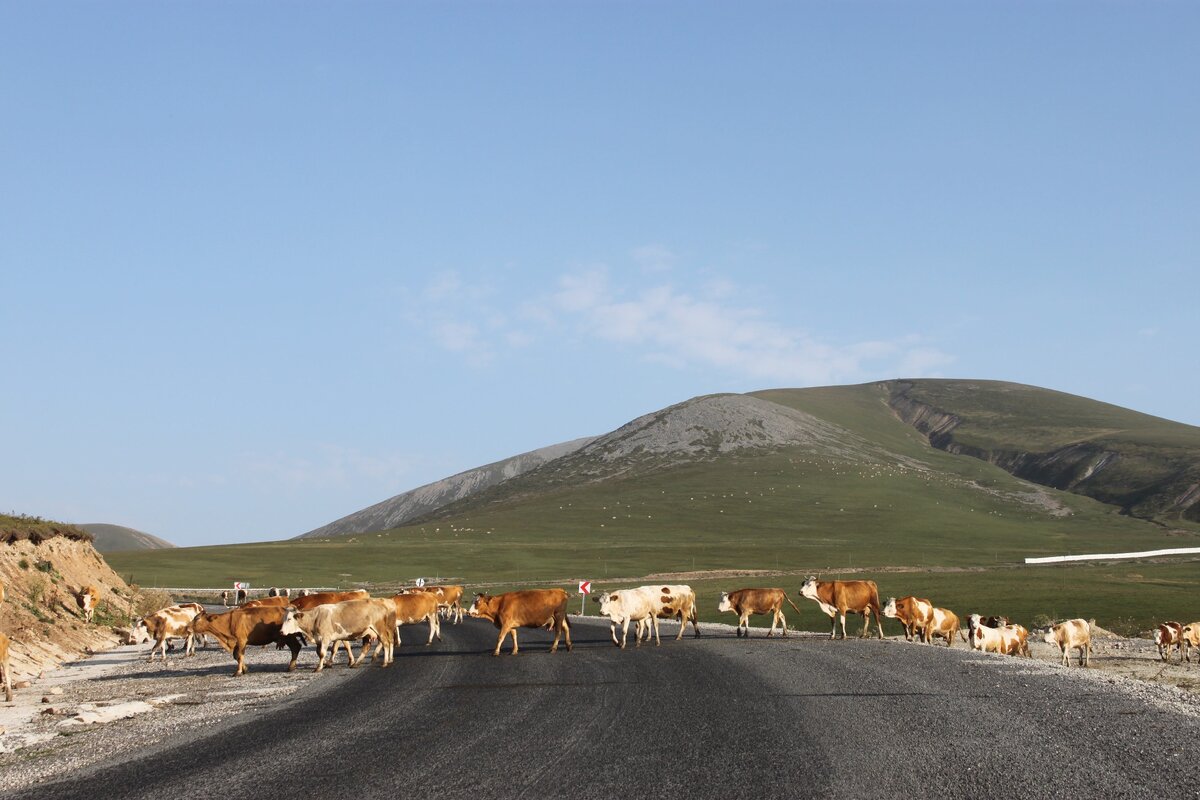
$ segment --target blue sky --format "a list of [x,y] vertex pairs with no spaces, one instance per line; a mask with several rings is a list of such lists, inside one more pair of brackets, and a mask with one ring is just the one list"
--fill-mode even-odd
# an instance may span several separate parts
[[0,364],[0,418],[8,457],[0,461],[0,510],[129,525],[186,545],[290,537],[427,481],[551,443],[609,431],[638,415],[700,394],[924,376],[1006,379],[1069,392],[1200,425],[1196,297],[1200,227],[1200,11],[1186,3],[84,3],[4,3],[0,63]]

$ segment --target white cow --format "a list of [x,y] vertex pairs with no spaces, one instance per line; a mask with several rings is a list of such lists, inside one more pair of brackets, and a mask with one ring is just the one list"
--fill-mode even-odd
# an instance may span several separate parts
[[[605,593],[596,598],[600,605],[600,615],[610,618],[610,630],[613,643],[623,649],[626,645],[629,623],[637,622],[639,631],[643,620],[654,629],[656,644],[660,644],[656,615],[656,606],[653,596],[642,588],[617,590]],[[620,623],[622,634],[621,641],[617,641],[616,630]],[[640,637],[635,630],[635,646],[640,646]]]
[[1049,629],[1044,636],[1044,642],[1059,646],[1062,654],[1061,661],[1062,666],[1069,666],[1070,661],[1069,657],[1070,649],[1079,648],[1080,652],[1080,665],[1087,667],[1090,660],[1090,626],[1087,620],[1081,619],[1072,619],[1058,624]]

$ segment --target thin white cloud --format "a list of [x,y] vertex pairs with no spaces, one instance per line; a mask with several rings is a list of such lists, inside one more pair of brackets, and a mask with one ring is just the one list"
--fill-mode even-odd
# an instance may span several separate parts
[[874,376],[893,376],[900,368],[907,375],[925,374],[950,362],[950,357],[910,336],[891,341],[865,341],[839,345],[823,341],[805,333],[774,322],[760,309],[737,306],[728,299],[734,294],[732,285],[722,281],[719,290],[700,297],[667,285],[628,291],[612,285],[605,270],[593,269],[583,273],[564,276],[554,297],[559,313],[572,317],[585,333],[600,339],[645,349],[645,359],[682,368],[715,368],[757,379],[805,385],[869,379]]
[[[476,366],[490,364],[508,352],[563,338],[606,342],[634,351],[643,360],[676,370],[717,369],[728,375],[785,385],[811,385],[863,381],[896,376],[917,377],[931,375],[953,362],[951,357],[917,336],[905,335],[893,339],[834,342],[773,320],[764,309],[738,302],[745,294],[733,280],[709,276],[691,292],[672,283],[644,286],[645,273],[631,285],[617,284],[607,266],[581,267],[562,275],[547,294],[500,307],[497,291],[485,284],[472,284],[453,272],[438,274],[415,297],[406,315],[434,344]],[[647,246],[633,250],[636,261],[661,263],[675,258],[666,248]]]
[[659,244],[648,244],[634,248],[631,253],[632,259],[645,270],[651,272],[663,272],[671,270],[677,261],[676,255],[668,248]]

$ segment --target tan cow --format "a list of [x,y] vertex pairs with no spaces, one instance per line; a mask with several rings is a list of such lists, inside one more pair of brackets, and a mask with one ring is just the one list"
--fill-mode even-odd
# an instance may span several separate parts
[[242,608],[265,607],[285,607],[289,605],[289,598],[279,595],[265,597],[249,600],[239,606]]
[[425,621],[429,623],[429,634],[426,644],[431,645],[435,638],[441,642],[439,610],[442,604],[442,598],[435,593],[397,594],[390,599],[395,609],[397,628],[397,643],[399,643],[399,625],[419,623]]
[[[361,639],[376,639],[378,643],[374,655],[383,654],[383,668],[393,663],[396,622],[396,612],[391,600],[367,598],[320,605],[303,611],[292,607],[287,609],[280,631],[284,635],[305,635],[316,643],[318,656],[316,672],[324,670],[328,646],[337,641],[351,641]],[[365,643],[358,659],[354,660],[352,651],[347,647],[350,658],[349,667],[355,667],[365,656],[367,647]]]
[[877,622],[879,639],[884,638],[881,619],[882,615],[877,587],[874,581],[864,580],[840,581],[818,581],[815,576],[809,576],[801,588],[801,595],[816,602],[823,612],[831,618],[831,639],[836,637],[837,623],[836,614],[840,619],[843,640],[847,638],[845,622],[847,612],[864,615],[864,628],[860,638],[869,634],[870,614],[874,614]]
[[460,602],[464,592],[464,587],[460,585],[426,585],[423,590],[432,593],[438,597],[439,609],[446,613],[448,619],[457,624],[461,622],[464,612]]
[[1179,652],[1181,664],[1183,660],[1182,649],[1182,624],[1175,621],[1168,621],[1159,624],[1154,634],[1154,638],[1161,660],[1168,661],[1171,649],[1175,648]]
[[924,638],[925,643],[932,643],[933,637],[941,637],[945,639],[947,647],[951,647],[956,636],[960,634],[960,622],[958,616],[948,609],[934,607],[930,623],[925,627]]
[[934,607],[929,600],[912,596],[907,596],[899,599],[892,597],[888,599],[882,611],[883,616],[899,620],[903,624],[906,641],[912,641],[914,637],[918,636],[924,641],[928,641],[925,635],[925,630],[932,621]]
[[556,653],[561,636],[565,636],[567,652],[573,650],[566,610],[568,595],[564,589],[537,589],[510,592],[494,596],[478,593],[468,612],[469,616],[487,619],[493,622],[500,631],[493,655],[498,656],[505,637],[511,633],[513,645],[511,653],[518,654],[517,629],[521,627],[537,628],[551,624],[555,637],[549,652]]
[[292,657],[287,671],[295,670],[298,657],[302,647],[296,635],[282,634],[280,630],[285,616],[285,608],[273,606],[241,607],[216,615],[201,612],[194,618],[190,630],[195,634],[212,634],[223,647],[232,653],[237,663],[235,677],[245,674],[247,670],[244,659],[246,647],[283,643],[292,651]]
[[199,603],[188,603],[171,606],[152,613],[135,621],[131,637],[133,643],[138,644],[148,641],[153,641],[148,661],[152,661],[156,650],[160,651],[161,659],[165,663],[168,638],[185,638],[184,657],[194,655],[195,635],[190,626],[195,617],[205,609]]
[[1180,633],[1180,639],[1183,658],[1190,663],[1190,649],[1200,647],[1200,622],[1194,622],[1183,626]]
[[718,612],[734,612],[738,617],[737,636],[749,636],[749,616],[760,614],[772,614],[772,625],[766,636],[773,636],[777,623],[782,626],[782,636],[787,637],[787,626],[786,619],[782,611],[782,605],[785,600],[799,613],[799,609],[790,599],[782,588],[744,588],[730,592],[722,592],[718,605]]
[[78,591],[74,593],[75,600],[82,613],[85,622],[92,623],[95,608],[100,598],[100,592],[95,586],[90,585],[85,587],[80,587]]
[[9,649],[10,641],[7,635],[0,633],[0,677],[3,681],[5,696],[5,702],[13,702],[12,675],[9,654]]
[[1090,626],[1087,620],[1081,619],[1073,619],[1058,624],[1049,629],[1042,638],[1046,643],[1058,645],[1062,654],[1061,663],[1064,667],[1070,665],[1069,653],[1073,648],[1080,648],[1080,665],[1086,667],[1090,660]]
[[657,619],[676,619],[680,625],[676,640],[682,640],[688,621],[692,624],[694,636],[699,638],[697,601],[695,593],[689,585],[673,585],[664,584],[639,587],[656,596],[657,606],[655,626],[657,630]]

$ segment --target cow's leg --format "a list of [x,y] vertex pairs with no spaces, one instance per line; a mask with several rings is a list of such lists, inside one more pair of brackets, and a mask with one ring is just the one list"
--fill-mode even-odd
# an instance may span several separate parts
[[291,652],[291,659],[288,666],[288,671],[291,672],[297,668],[298,657],[302,649],[302,646],[298,638],[294,635],[289,635],[285,638],[285,642]]
[[508,630],[502,627],[501,627],[498,640],[493,653],[494,657],[500,654],[501,647],[508,634]]
[[840,610],[838,613],[840,622],[841,632],[841,636],[842,640],[847,640],[846,623],[846,614],[844,610]]
[[570,626],[564,610],[561,622],[561,629],[565,637],[567,651],[571,653],[573,646],[571,639]]
[[1090,653],[1091,645],[1090,647],[1090,641],[1081,646],[1081,666],[1087,667],[1090,662]]
[[234,645],[233,654],[237,664],[237,669],[235,670],[234,677],[242,676],[248,671],[244,661],[244,654],[246,646],[244,642],[238,642]]
[[738,630],[738,636],[742,636],[749,637],[749,626],[748,621],[749,617],[749,613],[740,614]]
[[616,634],[617,626],[616,620],[610,618],[610,634],[612,641],[614,645],[619,647],[620,643],[618,639]]
[[659,625],[659,621],[657,615],[652,614],[650,618],[650,625],[652,625],[656,646],[660,646],[661,644]]
[[[627,635],[630,618],[627,616],[622,619],[622,625],[621,627],[622,631],[620,649],[625,649],[627,641]],[[636,635],[635,638],[635,646],[640,646],[640,641]],[[556,643],[558,634],[556,624]]]

